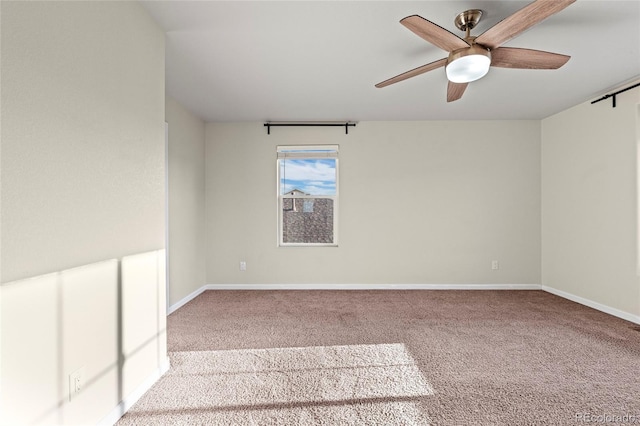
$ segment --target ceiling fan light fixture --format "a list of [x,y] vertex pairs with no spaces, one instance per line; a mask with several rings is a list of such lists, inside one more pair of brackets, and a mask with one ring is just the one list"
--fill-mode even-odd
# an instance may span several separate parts
[[491,63],[491,55],[489,50],[475,44],[467,48],[456,50],[450,53],[445,70],[448,80],[454,83],[468,83],[479,79],[483,77],[488,73]]

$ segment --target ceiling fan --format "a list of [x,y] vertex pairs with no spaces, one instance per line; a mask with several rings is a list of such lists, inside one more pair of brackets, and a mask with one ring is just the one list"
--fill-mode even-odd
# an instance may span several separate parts
[[508,47],[499,47],[504,43],[512,39],[531,27],[572,4],[576,0],[536,0],[498,23],[477,37],[470,36],[470,31],[479,23],[483,11],[476,9],[468,10],[459,14],[454,21],[457,28],[467,33],[464,39],[418,15],[408,16],[399,22],[425,40],[442,49],[449,52],[449,56],[411,70],[374,85],[381,88],[436,69],[444,66],[448,80],[447,103],[461,98],[469,82],[482,78],[489,70],[490,66],[506,68],[529,69],[558,69],[569,60],[570,56],[538,50]]

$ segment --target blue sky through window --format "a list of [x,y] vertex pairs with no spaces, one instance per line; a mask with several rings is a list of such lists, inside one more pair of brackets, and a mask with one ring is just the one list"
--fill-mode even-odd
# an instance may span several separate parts
[[336,195],[336,159],[333,158],[329,159],[280,159],[280,179],[281,193],[284,194],[294,189],[297,189],[311,195]]

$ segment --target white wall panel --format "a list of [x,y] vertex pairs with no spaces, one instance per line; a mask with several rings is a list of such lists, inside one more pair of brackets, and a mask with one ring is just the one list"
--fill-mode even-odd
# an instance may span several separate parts
[[[65,397],[64,416],[64,424],[91,424],[100,419],[100,413],[105,413],[119,402],[118,396],[119,392],[117,355],[119,346],[118,323],[118,260],[111,260],[63,271],[59,274],[62,297],[59,307],[62,313],[59,346],[63,355],[61,393]],[[66,400],[69,393],[69,374],[84,368],[84,383],[81,392],[71,400]]]
[[162,351],[162,346],[166,344],[166,301],[164,297],[164,268],[159,267],[165,263],[159,258],[164,256],[164,251],[157,251],[122,258],[122,314],[123,334],[124,376],[123,390],[125,395],[133,392],[140,382],[153,373],[165,360],[166,349]]
[[60,306],[62,297],[58,274],[50,274],[3,285],[0,289],[1,295],[1,338],[2,342],[1,365],[1,395],[0,408],[2,424],[39,423],[60,423],[62,413],[58,411],[58,406],[65,397],[60,392],[60,383],[64,378],[60,342],[63,337],[60,327],[62,320]]
[[[165,250],[160,250],[127,257],[121,260],[110,260],[25,280],[7,283],[2,286],[2,365],[1,424],[74,424],[81,425],[97,423],[150,377],[155,375],[167,364],[166,349]],[[81,369],[85,370],[82,391],[69,399],[69,374]]]

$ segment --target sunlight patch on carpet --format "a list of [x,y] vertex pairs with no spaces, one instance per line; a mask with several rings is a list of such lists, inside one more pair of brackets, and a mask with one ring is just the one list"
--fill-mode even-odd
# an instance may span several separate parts
[[422,374],[403,344],[358,345],[186,352],[171,352],[171,369],[152,390],[129,413],[133,415],[166,416],[187,414],[197,417],[204,415],[238,421],[240,413],[248,423],[261,422],[269,418],[287,419],[297,423],[302,421],[312,423],[313,417],[328,418],[379,421],[406,424],[429,424],[428,418],[415,403],[416,398],[434,394],[433,390]]

